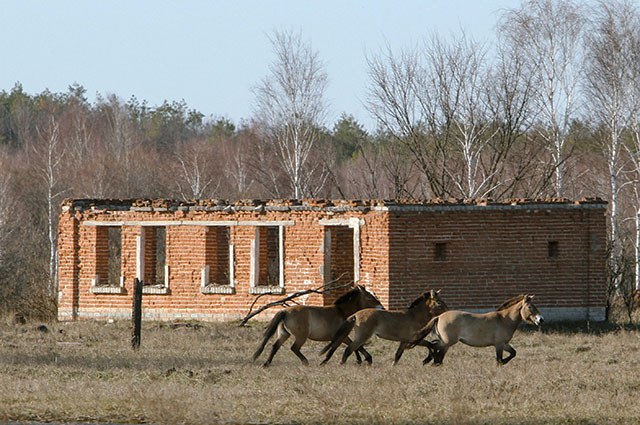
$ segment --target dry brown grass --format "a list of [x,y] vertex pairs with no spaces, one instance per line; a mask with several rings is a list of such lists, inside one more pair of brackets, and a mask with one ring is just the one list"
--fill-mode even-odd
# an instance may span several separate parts
[[339,354],[325,367],[318,367],[320,343],[307,343],[303,349],[313,364],[304,368],[292,352],[284,348],[278,353],[271,368],[263,369],[248,360],[261,339],[263,323],[254,323],[248,328],[239,328],[233,323],[205,324],[199,329],[144,323],[141,349],[136,353],[129,348],[129,322],[104,323],[88,322],[50,325],[51,333],[39,332],[35,324],[15,325],[0,322],[0,420],[83,421],[148,422],[158,424],[265,423],[530,424],[640,424],[640,332],[636,329],[611,329],[587,332],[550,325],[543,331],[519,330],[512,341],[519,355],[506,367],[495,366],[493,349],[475,349],[458,344],[449,351],[443,367],[422,366],[423,348],[407,351],[397,367],[391,366],[396,344],[375,339],[369,347],[374,357],[374,366],[338,365]]

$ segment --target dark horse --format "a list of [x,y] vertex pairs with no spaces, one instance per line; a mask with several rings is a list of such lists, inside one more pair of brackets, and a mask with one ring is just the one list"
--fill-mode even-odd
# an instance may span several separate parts
[[[447,310],[447,306],[439,297],[439,291],[432,290],[422,294],[412,302],[408,309],[398,310],[385,310],[381,311],[372,309],[361,310],[351,315],[337,331],[329,344],[322,349],[321,354],[327,353],[322,365],[327,362],[342,342],[347,342],[349,333],[354,329],[353,342],[348,343],[340,363],[344,363],[351,353],[362,348],[374,334],[381,338],[400,342],[394,360],[394,365],[398,362],[408,342],[416,332],[434,317]],[[367,362],[371,364],[371,358],[367,357]]]
[[[533,295],[519,295],[502,303],[496,311],[480,314],[454,310],[446,312],[430,321],[425,327],[419,330],[408,344],[408,348],[426,343],[429,349],[429,353],[422,363],[427,364],[433,357],[435,364],[441,364],[448,348],[459,341],[471,346],[478,347],[495,346],[497,363],[503,365],[515,357],[516,351],[509,343],[516,329],[523,320],[539,326],[545,320],[532,302]],[[509,353],[509,357],[503,358],[503,350]]]
[[[383,309],[382,305],[376,297],[361,285],[357,285],[352,289],[340,297],[330,306],[305,306],[301,305],[288,307],[278,312],[273,318],[266,329],[262,343],[253,355],[253,362],[257,359],[264,349],[269,339],[278,331],[278,337],[273,345],[270,355],[263,365],[268,367],[274,356],[283,343],[292,335],[296,338],[291,349],[305,365],[309,362],[300,351],[307,339],[319,341],[330,341],[337,330],[347,317],[362,309],[368,308]],[[359,350],[366,358],[370,358],[370,354],[363,350]],[[352,341],[344,340],[347,344]]]

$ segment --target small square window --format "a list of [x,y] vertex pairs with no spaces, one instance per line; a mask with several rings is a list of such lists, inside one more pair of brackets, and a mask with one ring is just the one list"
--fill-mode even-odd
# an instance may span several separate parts
[[434,244],[434,260],[437,261],[445,261],[447,257],[447,244],[444,242],[439,242]]
[[557,258],[559,255],[559,246],[558,241],[549,241],[548,244],[548,257],[553,258]]

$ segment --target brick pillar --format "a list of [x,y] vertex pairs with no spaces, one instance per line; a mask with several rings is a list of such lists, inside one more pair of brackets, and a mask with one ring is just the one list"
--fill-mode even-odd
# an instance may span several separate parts
[[76,319],[78,311],[78,254],[79,250],[78,233],[78,221],[70,210],[68,209],[60,215],[58,230],[58,286],[59,290],[58,297],[58,320],[72,320]]

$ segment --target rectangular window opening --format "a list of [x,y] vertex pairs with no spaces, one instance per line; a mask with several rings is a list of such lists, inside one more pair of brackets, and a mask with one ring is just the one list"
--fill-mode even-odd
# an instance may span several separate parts
[[558,241],[549,241],[548,244],[548,257],[551,258],[557,258],[559,255],[559,245]]
[[121,236],[122,232],[120,226],[105,225],[96,227],[95,254],[95,275],[92,279],[90,292],[96,294],[120,294],[124,293],[121,265],[121,249],[122,245]]
[[145,268],[145,275],[143,280],[145,285],[152,285],[165,286],[166,278],[166,228],[163,226],[153,226],[146,229],[145,248],[145,262],[147,265]]
[[108,280],[108,286],[120,286],[121,280],[121,248],[122,244],[121,231],[121,227],[108,227]]
[[[324,277],[324,284],[334,282],[333,286],[340,286],[354,281],[354,266],[355,262],[354,245],[354,229],[348,226],[337,225],[325,227],[324,244],[324,266],[325,270]],[[349,290],[349,286],[341,289],[325,292],[323,295],[323,301],[324,305],[330,305],[338,298]]]
[[437,261],[446,261],[447,257],[447,243],[443,242],[437,242],[434,246],[434,260]]
[[280,225],[270,226],[255,226],[255,237],[251,243],[250,293],[255,294],[271,293],[272,294],[282,294],[285,292],[284,283],[284,272],[283,268],[284,260],[284,227]]
[[206,257],[206,264],[209,268],[209,285],[230,285],[232,279],[230,267],[230,227],[226,226],[216,226],[209,228],[207,234]]
[[263,226],[259,228],[259,246],[258,250],[259,256],[259,268],[257,285],[266,286],[279,286],[280,282],[280,230],[278,226]]

